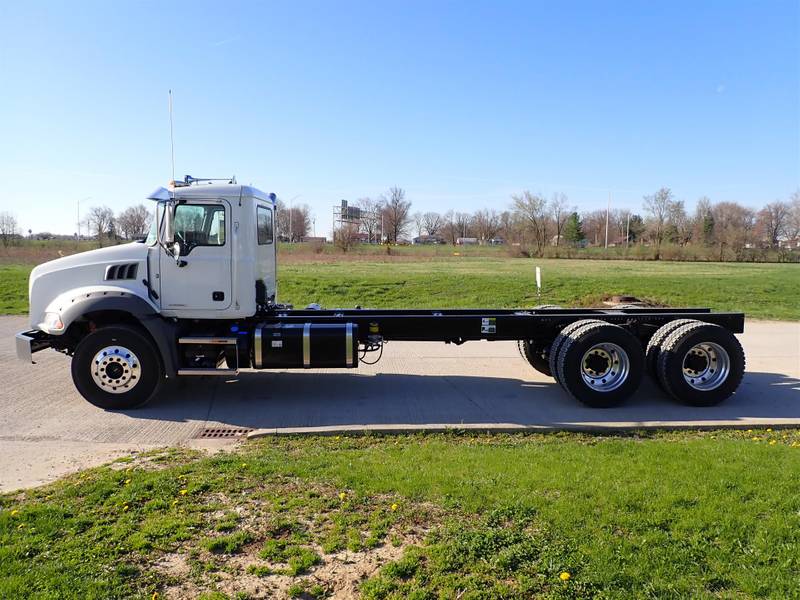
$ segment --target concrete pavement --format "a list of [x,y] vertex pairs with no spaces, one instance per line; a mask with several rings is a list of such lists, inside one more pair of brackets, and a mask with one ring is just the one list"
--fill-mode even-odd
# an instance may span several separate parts
[[161,396],[146,407],[134,411],[104,412],[85,402],[72,387],[67,357],[49,350],[36,354],[37,365],[20,364],[14,356],[13,334],[27,326],[24,317],[0,317],[0,489],[4,491],[39,484],[81,467],[100,463],[131,451],[176,444],[197,444],[196,438],[206,427],[249,428],[260,434],[303,432],[329,433],[352,430],[400,431],[426,429],[465,428],[504,430],[531,429],[617,429],[636,427],[800,426],[800,323],[748,322],[741,339],[747,354],[747,373],[738,394],[718,407],[692,408],[673,403],[648,379],[626,405],[604,410],[586,408],[567,396],[553,380],[534,371],[519,355],[514,342],[473,342],[459,347],[436,343],[390,343],[380,363],[350,371],[320,370],[272,372],[243,372],[237,379],[191,378],[165,386]]

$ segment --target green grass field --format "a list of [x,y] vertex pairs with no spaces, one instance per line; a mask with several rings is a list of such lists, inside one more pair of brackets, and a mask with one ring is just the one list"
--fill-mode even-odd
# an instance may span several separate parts
[[[353,560],[384,547],[400,547],[393,560],[359,586],[367,599],[680,598],[797,598],[800,575],[800,431],[748,431],[663,433],[614,437],[573,434],[476,436],[440,435],[401,437],[271,439],[245,445],[234,453],[203,457],[184,451],[168,451],[92,470],[22,494],[0,496],[0,598],[163,598],[183,583],[185,595],[212,598],[250,598],[253,583],[284,588],[275,597],[326,597],[334,584],[324,568],[330,554],[347,550]],[[167,567],[184,561],[183,571]]]
[[[654,262],[452,257],[431,260],[409,261],[340,260],[329,262],[292,262],[279,267],[279,300],[301,306],[316,301],[327,307],[346,307],[358,304],[366,307],[391,308],[527,307],[544,303],[578,306],[598,305],[604,297],[618,293],[630,294],[659,304],[675,306],[706,306],[718,310],[742,311],[754,318],[800,320],[800,264]],[[24,314],[27,310],[27,278],[30,266],[0,265],[0,311],[11,314]],[[538,265],[543,269],[543,295],[537,298],[533,269]]]

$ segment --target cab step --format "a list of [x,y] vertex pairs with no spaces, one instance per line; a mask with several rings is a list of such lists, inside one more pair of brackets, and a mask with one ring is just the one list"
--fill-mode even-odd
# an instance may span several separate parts
[[179,376],[193,375],[196,376],[235,376],[239,373],[238,369],[203,368],[181,368],[176,371]]

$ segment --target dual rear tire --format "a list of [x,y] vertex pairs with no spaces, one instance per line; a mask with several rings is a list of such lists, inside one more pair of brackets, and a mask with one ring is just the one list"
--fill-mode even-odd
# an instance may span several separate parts
[[721,402],[733,394],[741,383],[745,368],[745,356],[740,343],[733,334],[721,326],[688,319],[681,319],[670,322],[657,329],[644,350],[640,340],[626,329],[603,321],[589,319],[572,323],[563,329],[548,348],[535,350],[520,345],[520,351],[537,370],[553,376],[565,391],[581,402],[592,407],[610,407],[620,404],[637,390],[645,372],[651,374],[666,393],[679,402],[693,406],[711,406]]
[[648,368],[664,391],[677,401],[692,406],[712,406],[718,404],[732,395],[740,385],[745,371],[745,356],[741,345],[733,334],[721,326],[692,320],[679,320],[666,324],[655,333],[648,347]]
[[579,401],[591,407],[604,408],[618,405],[638,389],[644,370],[644,355],[640,341],[623,327],[597,320],[582,320],[566,326],[552,343],[550,355],[550,367],[554,377],[564,390]]

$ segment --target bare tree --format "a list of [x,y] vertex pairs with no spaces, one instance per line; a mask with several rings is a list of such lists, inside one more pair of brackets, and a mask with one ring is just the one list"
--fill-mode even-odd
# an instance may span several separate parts
[[423,235],[424,227],[424,215],[420,212],[415,212],[411,217],[414,223],[415,229],[419,238]]
[[393,243],[397,243],[400,236],[404,234],[409,223],[409,215],[411,207],[411,202],[405,200],[405,190],[396,186],[390,188],[386,196],[382,198],[384,223],[388,241]]
[[454,211],[448,210],[442,217],[443,224],[441,229],[444,236],[452,245],[456,244],[457,239],[460,235],[458,228]]
[[300,205],[289,208],[279,199],[276,205],[276,212],[275,214],[279,239],[288,242],[296,242],[301,241],[309,232],[311,228],[311,210],[307,204]]
[[334,231],[334,244],[346,253],[357,241],[358,225],[354,223],[350,223],[344,222],[339,228]]
[[713,207],[710,199],[704,196],[698,200],[695,210],[693,239],[697,242],[701,243],[707,246],[713,244],[714,230],[714,226]]
[[152,216],[146,205],[140,204],[128,208],[121,213],[116,219],[118,229],[126,239],[136,239],[146,237],[151,221]]
[[790,200],[790,214],[787,220],[787,237],[794,240],[800,237],[800,189],[799,191],[794,192]]
[[713,210],[713,216],[715,225],[714,232],[714,241],[718,248],[720,262],[726,259],[726,251],[733,251],[733,258],[737,260],[742,257],[742,251],[750,244],[755,218],[753,211],[733,202],[721,202],[714,205]]
[[563,227],[572,211],[568,208],[568,200],[566,195],[562,193],[555,193],[551,199],[549,208],[556,230],[556,246],[559,246],[561,240]]
[[114,236],[115,230],[114,215],[112,210],[105,205],[100,207],[92,207],[89,211],[87,219],[89,230],[94,232],[100,245],[102,246],[103,240]]
[[379,232],[381,224],[381,216],[382,206],[380,202],[364,196],[356,201],[356,205],[361,209],[360,226],[363,232],[367,234],[368,240],[370,243],[378,239]]
[[758,224],[766,242],[773,248],[778,247],[780,239],[788,233],[787,229],[791,215],[791,207],[787,202],[777,201],[767,204],[758,214]]
[[668,215],[668,222],[667,229],[670,234],[670,241],[684,247],[691,239],[692,233],[692,222],[688,217],[685,210],[683,201],[674,201],[670,203]]
[[656,259],[660,258],[660,247],[664,237],[664,233],[668,220],[673,202],[673,196],[670,188],[662,188],[652,195],[644,197],[644,209],[650,216],[651,239],[655,242],[656,250]]
[[472,229],[471,231],[472,219],[468,213],[456,212],[454,215],[454,220],[455,228],[457,233],[456,238],[463,237],[471,237]]
[[599,245],[604,238],[605,225],[606,219],[606,210],[596,210],[581,215],[582,230],[588,243],[595,245]]
[[436,236],[442,227],[443,223],[441,215],[435,212],[426,212],[423,216],[423,227],[428,236]]
[[484,243],[495,237],[498,231],[500,223],[499,216],[495,210],[482,209],[476,212],[473,218],[475,231],[479,240]]
[[533,233],[534,240],[537,250],[537,254],[541,255],[547,242],[547,204],[545,200],[542,196],[534,194],[526,190],[520,194],[512,196],[513,206],[515,212],[520,218],[528,229]]
[[3,246],[8,246],[19,232],[17,218],[10,212],[5,211],[0,214],[0,236]]

